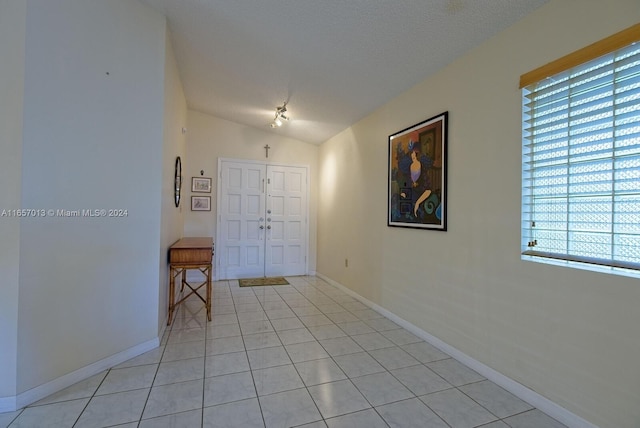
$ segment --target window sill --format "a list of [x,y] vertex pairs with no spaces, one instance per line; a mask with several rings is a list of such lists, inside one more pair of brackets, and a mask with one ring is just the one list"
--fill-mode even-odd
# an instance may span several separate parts
[[640,279],[640,271],[632,269],[628,269],[616,267],[612,267],[579,262],[554,259],[544,257],[527,255],[521,255],[521,260],[539,263],[571,268],[591,271],[600,273],[617,275]]

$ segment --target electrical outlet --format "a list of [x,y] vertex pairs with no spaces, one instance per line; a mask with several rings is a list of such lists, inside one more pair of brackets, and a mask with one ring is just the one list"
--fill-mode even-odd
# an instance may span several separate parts
[[345,267],[348,267],[348,258],[345,258]]

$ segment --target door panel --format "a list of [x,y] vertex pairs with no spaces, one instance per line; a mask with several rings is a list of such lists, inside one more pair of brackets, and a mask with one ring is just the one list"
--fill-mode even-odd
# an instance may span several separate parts
[[307,238],[308,234],[307,215],[307,168],[301,167],[257,164],[250,162],[219,160],[220,178],[218,204],[218,228],[216,250],[218,255],[216,275],[217,279],[229,279],[266,276],[303,275],[307,273]]
[[[267,225],[272,227],[267,230],[265,265],[265,276],[288,275],[302,275],[306,273],[306,255],[307,251],[306,232],[307,212],[306,214],[307,182],[307,168],[286,166],[267,166]],[[301,233],[302,229],[306,233]]]
[[266,172],[265,165],[230,162],[225,161],[220,164],[220,194],[218,212],[219,220],[218,224],[219,230],[216,246],[218,257],[218,276],[224,278],[233,278],[262,276],[264,272],[264,232],[259,228],[263,221],[265,206],[264,179]]

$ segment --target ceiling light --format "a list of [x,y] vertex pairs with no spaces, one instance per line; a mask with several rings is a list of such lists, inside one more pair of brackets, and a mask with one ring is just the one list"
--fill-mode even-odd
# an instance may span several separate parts
[[286,107],[287,103],[286,102],[281,106],[276,108],[275,112],[274,121],[270,124],[271,128],[274,128],[282,126],[284,120],[289,122],[290,118],[284,114],[288,111]]

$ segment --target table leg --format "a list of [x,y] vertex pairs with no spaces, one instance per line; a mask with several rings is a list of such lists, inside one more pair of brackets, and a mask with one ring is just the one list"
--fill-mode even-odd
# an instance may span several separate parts
[[212,290],[212,286],[211,282],[212,278],[212,267],[210,264],[207,269],[207,289],[206,294],[207,292],[206,303],[207,313],[208,317],[208,321],[212,320],[211,312]]
[[174,298],[175,290],[175,274],[174,276],[175,269],[172,267],[170,267],[170,273],[169,271],[170,276],[169,281],[169,299],[168,318],[167,325],[171,325],[174,309],[174,302],[175,296]]

